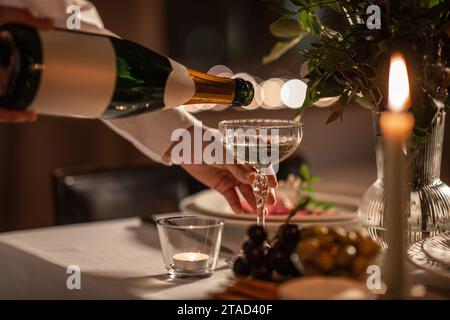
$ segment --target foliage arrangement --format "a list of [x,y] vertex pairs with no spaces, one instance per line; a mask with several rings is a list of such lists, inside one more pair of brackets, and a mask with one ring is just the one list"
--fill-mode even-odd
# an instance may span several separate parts
[[[282,16],[269,26],[272,34],[280,39],[262,62],[269,63],[277,59],[292,48],[299,47],[304,60],[301,70],[308,84],[307,96],[303,106],[309,106],[316,103],[328,101],[328,106],[332,112],[326,123],[341,119],[346,106],[353,103],[374,111],[383,111],[387,103],[387,85],[390,55],[394,51],[401,51],[407,59],[411,88],[412,99],[411,112],[415,115],[416,123],[414,134],[415,141],[423,141],[429,135],[430,127],[438,112],[444,111],[450,107],[448,94],[450,82],[450,1],[446,0],[272,0],[268,5]],[[372,5],[377,5],[381,10],[381,29],[368,29],[366,22],[373,14],[366,9]],[[301,112],[306,108],[299,108]]]
[[324,211],[328,210],[334,206],[330,203],[318,200],[315,196],[316,189],[315,188],[315,184],[320,181],[320,177],[311,175],[309,168],[305,163],[299,166],[298,177],[293,184],[299,184],[295,188],[297,191],[297,197],[296,195],[297,202],[293,208],[291,209],[286,221],[287,223],[297,214],[299,210],[315,210]]

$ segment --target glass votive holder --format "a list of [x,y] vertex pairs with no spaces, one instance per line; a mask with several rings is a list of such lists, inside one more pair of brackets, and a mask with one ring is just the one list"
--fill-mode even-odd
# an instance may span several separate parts
[[171,277],[203,277],[211,275],[216,267],[220,250],[224,223],[222,220],[211,218],[192,216],[179,216],[175,217],[164,218],[157,221],[157,225],[165,266]]

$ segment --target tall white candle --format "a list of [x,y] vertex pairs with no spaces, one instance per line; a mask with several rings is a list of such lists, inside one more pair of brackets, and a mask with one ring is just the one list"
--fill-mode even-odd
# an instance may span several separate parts
[[400,298],[406,295],[405,271],[404,266],[406,234],[407,230],[406,221],[406,212],[410,198],[406,157],[402,147],[410,140],[414,123],[414,116],[410,113],[405,112],[410,106],[410,93],[408,75],[406,63],[402,55],[397,53],[392,56],[389,77],[389,110],[381,115],[380,122],[385,148],[385,162],[386,220],[386,239],[388,246],[384,276],[386,282],[388,295],[392,298]]

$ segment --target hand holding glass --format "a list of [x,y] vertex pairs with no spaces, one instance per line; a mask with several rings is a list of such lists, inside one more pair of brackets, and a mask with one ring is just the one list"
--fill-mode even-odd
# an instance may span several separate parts
[[251,165],[256,169],[257,175],[252,186],[255,195],[257,207],[257,223],[262,224],[265,228],[265,218],[267,214],[267,210],[265,207],[265,202],[269,189],[267,175],[273,174],[272,167],[289,157],[296,149],[300,143],[303,135],[303,125],[299,122],[287,120],[232,120],[230,121],[222,121],[219,126],[225,146],[231,152],[238,163]]

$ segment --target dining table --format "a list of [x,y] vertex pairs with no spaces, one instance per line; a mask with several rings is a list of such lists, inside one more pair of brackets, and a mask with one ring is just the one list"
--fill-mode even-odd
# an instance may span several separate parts
[[[220,257],[216,270],[211,277],[194,279],[172,279],[165,268],[163,261],[157,229],[154,224],[144,222],[139,218],[124,219],[59,226],[0,234],[0,299],[162,299],[166,300],[185,299],[204,299],[223,285],[232,274],[225,260],[226,256]],[[68,285],[73,270],[80,270],[80,288]]]
[[[202,300],[210,298],[212,293],[221,291],[232,276],[232,271],[226,261],[232,250],[226,247],[222,248],[216,270],[210,277],[190,279],[171,278],[165,268],[156,225],[137,217],[132,218],[49,227],[30,230],[9,232],[0,234],[0,299],[140,299],[163,300]],[[417,280],[432,286],[436,285],[436,294],[431,297],[450,297],[449,291],[438,287],[443,283],[425,271],[409,266],[409,273]],[[244,235],[227,228],[223,236],[228,239],[232,238],[237,243],[244,242]],[[79,271],[79,286],[74,286],[72,282],[75,271]]]

